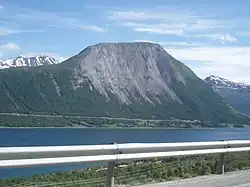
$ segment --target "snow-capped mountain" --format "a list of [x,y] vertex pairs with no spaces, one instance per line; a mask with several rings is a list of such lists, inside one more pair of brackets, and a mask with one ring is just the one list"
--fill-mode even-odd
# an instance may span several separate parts
[[250,89],[250,85],[246,85],[248,84],[234,82],[227,79],[212,75],[208,77],[205,80],[205,82],[211,86],[216,89],[232,89],[236,90],[241,89]]
[[211,75],[205,79],[205,82],[212,87],[214,91],[218,93],[224,100],[236,109],[248,115],[250,115],[250,85],[249,85],[242,83],[238,83],[219,77]]
[[50,56],[42,55],[38,55],[40,56],[36,56],[28,57],[20,56],[6,60],[2,61],[0,61],[0,69],[10,68],[15,67],[17,67],[30,66],[28,67],[35,66],[47,65],[56,64],[60,62],[54,58]]

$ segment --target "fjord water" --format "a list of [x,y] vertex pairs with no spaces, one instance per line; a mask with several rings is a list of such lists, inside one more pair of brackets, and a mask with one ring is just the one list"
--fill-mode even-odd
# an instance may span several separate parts
[[[61,145],[80,145],[103,144],[108,144],[113,142],[120,143],[149,143],[172,142],[202,141],[224,140],[243,139],[250,139],[250,128],[240,128],[204,129],[97,129],[75,128],[4,128],[0,128],[0,147],[19,146],[38,146]],[[4,177],[21,176],[25,176],[29,175],[60,171],[90,167],[96,164],[84,164],[78,165],[68,165],[58,166],[40,167],[9,169],[0,169],[0,178]]]

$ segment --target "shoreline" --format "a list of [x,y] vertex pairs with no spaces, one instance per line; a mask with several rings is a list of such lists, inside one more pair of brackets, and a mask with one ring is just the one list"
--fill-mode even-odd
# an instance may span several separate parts
[[114,129],[112,130],[121,129],[134,129],[138,130],[140,129],[144,130],[151,129],[161,129],[178,130],[185,130],[183,129],[189,130],[200,129],[198,130],[215,129],[246,129],[250,128],[250,127],[198,127],[190,128],[166,127],[8,127],[0,126],[0,129]]

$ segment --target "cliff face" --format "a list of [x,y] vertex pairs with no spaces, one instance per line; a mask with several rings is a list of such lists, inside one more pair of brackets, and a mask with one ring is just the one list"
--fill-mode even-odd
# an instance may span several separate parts
[[[74,83],[75,87],[80,87],[82,82],[86,79],[90,81],[94,88],[100,93],[109,99],[109,94],[112,93],[121,103],[128,104],[132,103],[131,97],[135,100],[142,99],[152,104],[156,102],[161,103],[160,98],[163,97],[167,100],[182,103],[182,102],[178,96],[172,88],[173,84],[173,81],[179,81],[185,84],[185,77],[182,76],[183,72],[179,72],[175,66],[176,60],[172,57],[158,44],[146,43],[120,43],[116,44],[100,44],[89,47],[78,55],[80,58],[74,73]],[[183,68],[189,69],[183,66]]]

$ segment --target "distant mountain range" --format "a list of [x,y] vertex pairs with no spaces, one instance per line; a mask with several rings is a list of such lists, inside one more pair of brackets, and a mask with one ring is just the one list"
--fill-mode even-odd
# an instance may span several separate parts
[[210,85],[214,87],[212,88],[219,89],[228,89],[235,90],[246,89],[250,89],[250,85],[246,85],[248,84],[234,82],[224,78],[212,75],[208,77],[204,80]]
[[50,56],[38,55],[40,56],[36,56],[28,57],[20,56],[13,58],[2,61],[0,61],[0,69],[10,68],[17,67],[24,67],[28,66],[29,67],[45,65],[57,64],[60,62],[54,58]]
[[[133,43],[102,43],[87,47],[78,54],[61,63],[57,64],[54,59],[46,57],[40,58],[25,59],[12,61],[8,64],[15,67],[25,65],[32,66],[32,62],[35,67],[27,68],[7,68],[0,71],[0,113],[52,114],[63,115],[74,115],[94,117],[128,118],[153,119],[175,119],[209,121],[219,123],[237,123],[244,124],[249,123],[249,118],[233,109],[206,83],[195,75],[192,70],[166,52],[160,45],[152,43],[140,42]],[[0,125],[7,123],[5,118],[0,118]],[[43,64],[53,64],[46,66],[39,66]],[[34,120],[29,122],[34,125]],[[12,120],[13,116],[7,119]]]
[[220,94],[224,100],[234,107],[236,109],[246,114],[250,115],[250,85],[249,85],[242,83],[237,83],[217,76],[211,75],[205,79],[205,82],[214,89],[214,91]]

